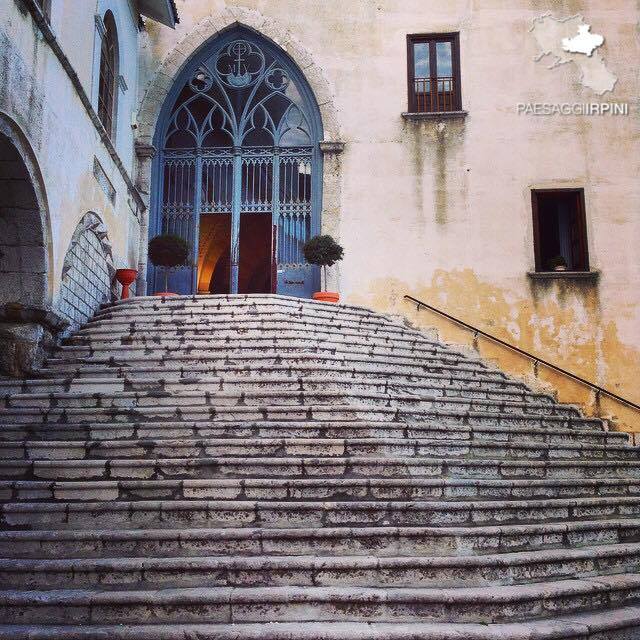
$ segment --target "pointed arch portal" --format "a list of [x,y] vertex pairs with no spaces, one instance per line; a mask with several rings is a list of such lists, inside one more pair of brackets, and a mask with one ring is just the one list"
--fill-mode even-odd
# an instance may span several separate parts
[[[309,298],[317,286],[318,272],[305,262],[301,247],[320,229],[322,161],[318,142],[323,139],[320,112],[312,91],[299,68],[280,48],[248,29],[237,28],[205,45],[188,63],[179,76],[162,109],[154,141],[159,152],[154,162],[154,200],[152,204],[151,234],[170,233],[182,236],[192,247],[191,265],[173,271],[169,276],[170,289],[179,293],[256,293],[275,292]],[[164,274],[149,265],[151,293],[164,289]]]

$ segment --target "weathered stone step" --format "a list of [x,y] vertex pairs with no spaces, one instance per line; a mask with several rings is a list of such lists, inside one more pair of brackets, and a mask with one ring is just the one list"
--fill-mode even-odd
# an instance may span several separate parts
[[272,421],[224,422],[213,420],[192,421],[109,422],[101,423],[48,423],[0,424],[0,441],[23,440],[43,441],[56,440],[89,440],[93,441],[131,439],[252,438],[425,438],[474,442],[483,441],[525,443],[537,442],[552,445],[580,443],[589,444],[623,446],[629,444],[628,434],[600,429],[579,428],[528,427],[481,425],[472,427],[464,424],[445,424],[434,418],[412,422],[356,421]]
[[587,521],[463,527],[440,526],[394,527],[390,526],[364,527],[231,528],[186,528],[104,529],[14,530],[0,531],[0,551],[5,558],[80,558],[113,557],[237,556],[310,555],[318,556],[373,555],[378,557],[397,556],[461,556],[614,544],[640,543],[640,522],[636,519],[613,519]]
[[492,624],[420,622],[389,623],[379,622],[308,622],[280,623],[276,622],[220,624],[151,624],[59,626],[55,625],[0,625],[0,640],[95,640],[99,638],[113,640],[184,640],[191,637],[200,640],[462,640],[557,640],[562,639],[589,640],[634,640],[640,636],[640,607],[628,606],[590,613],[580,613],[564,616],[554,616],[552,620],[530,620],[518,623]]
[[27,394],[56,395],[68,393],[85,393],[120,394],[124,391],[133,392],[163,391],[168,393],[199,392],[203,394],[222,391],[243,392],[276,388],[280,391],[341,391],[345,390],[381,393],[414,393],[420,395],[458,397],[477,399],[535,402],[555,404],[550,396],[514,386],[506,386],[500,383],[478,383],[455,380],[413,381],[346,375],[342,373],[334,375],[300,377],[292,375],[196,376],[176,378],[167,377],[139,378],[132,376],[105,378],[86,378],[78,380],[55,379],[15,381],[0,381],[0,400]]
[[177,296],[163,299],[153,296],[142,296],[114,302],[97,311],[94,318],[101,318],[113,315],[120,315],[140,317],[144,312],[152,312],[155,317],[162,313],[185,314],[194,314],[202,312],[219,317],[226,313],[238,316],[255,316],[263,317],[273,312],[286,313],[294,317],[351,318],[401,325],[399,318],[375,312],[367,308],[353,305],[321,303],[305,299],[266,294],[252,294],[247,296],[239,295],[215,295]]
[[[234,344],[217,343],[213,341],[205,342],[201,345],[187,344],[177,347],[153,345],[126,345],[100,346],[62,345],[54,351],[54,362],[60,361],[73,362],[88,362],[109,359],[126,364],[133,362],[143,362],[147,364],[156,365],[171,362],[178,362],[188,367],[191,362],[205,363],[219,361],[230,362],[239,360],[248,365],[258,364],[259,360],[258,353],[265,357],[279,358],[289,361],[301,360],[304,354],[314,356],[306,361],[321,362],[329,355],[345,361],[360,361],[368,355],[373,359],[389,362],[402,362],[413,359],[416,364],[430,366],[436,370],[442,365],[466,366],[472,369],[486,372],[487,368],[465,357],[420,350],[393,349],[388,347],[374,347],[367,349],[346,342],[342,344],[325,342],[319,343],[311,341],[296,343],[284,339],[280,344],[267,341],[254,343],[240,340]],[[53,360],[47,360],[48,365]]]
[[270,528],[355,526],[360,527],[391,526],[405,527],[418,526],[487,526],[493,524],[509,524],[618,518],[640,518],[640,496],[611,498],[583,498],[515,501],[392,501],[388,502],[366,501],[321,502],[230,500],[156,500],[81,502],[25,502],[1,504],[2,528],[57,529],[97,527],[140,528],[214,528],[257,527]]
[[146,558],[54,559],[0,559],[0,585],[14,589],[73,589],[84,588],[119,589],[133,585],[138,589],[200,587],[264,587],[268,586],[327,587],[339,586],[376,587],[443,588],[524,584],[531,582],[589,577],[595,574],[638,573],[640,566],[640,543],[619,545],[603,545],[578,549],[561,549],[472,556],[401,557],[349,556],[291,556],[237,557],[221,556]]
[[0,461],[0,479],[51,480],[90,480],[151,479],[276,478],[312,477],[333,478],[393,478],[416,477],[472,479],[476,478],[501,479],[557,479],[640,478],[640,461],[596,461],[586,460],[520,461],[499,459],[493,460],[442,458],[377,458],[372,456],[361,458],[248,458],[244,457],[139,459],[103,460]]
[[155,372],[159,370],[169,373],[173,371],[207,373],[215,375],[222,372],[239,370],[249,372],[256,369],[274,366],[284,366],[288,370],[295,367],[319,367],[323,369],[333,368],[370,374],[393,374],[397,372],[434,373],[456,377],[465,375],[482,380],[489,378],[499,381],[509,381],[503,373],[489,368],[483,363],[459,356],[447,356],[417,359],[404,357],[354,354],[342,354],[303,352],[287,353],[271,349],[257,351],[211,354],[196,357],[186,351],[168,352],[158,355],[141,354],[132,356],[125,351],[118,353],[118,357],[103,356],[75,357],[71,354],[58,353],[66,357],[47,358],[47,367],[40,373],[51,373],[57,376],[62,373],[87,374],[92,376],[100,372],[111,374],[107,369],[114,369],[133,373],[140,370]]
[[640,598],[640,575],[630,574],[598,577],[502,587],[467,587],[452,589],[329,587],[254,587],[238,589],[226,587],[117,591],[84,590],[0,591],[0,618],[10,624],[20,623],[26,618],[32,623],[118,624],[211,622],[228,623],[274,621],[355,621],[359,620],[409,622],[419,620],[487,623],[524,620],[555,614],[620,607],[637,603]]
[[37,408],[53,415],[63,410],[70,414],[79,410],[92,410],[96,413],[107,411],[133,409],[140,412],[179,409],[183,415],[204,410],[210,412],[223,407],[235,407],[276,405],[310,409],[315,405],[335,406],[337,413],[353,404],[363,407],[378,408],[399,408],[410,407],[432,414],[442,411],[453,410],[459,412],[486,412],[497,415],[502,413],[524,418],[546,416],[578,419],[580,415],[577,407],[536,399],[531,401],[445,396],[394,391],[381,392],[351,389],[345,384],[344,389],[324,391],[320,388],[313,390],[281,390],[273,387],[248,391],[214,391],[206,392],[194,390],[175,392],[156,390],[137,392],[129,391],[113,394],[94,392],[75,392],[11,394],[5,398],[6,408],[0,409],[0,421],[9,420],[19,411]]
[[249,479],[172,480],[174,479],[101,481],[0,481],[0,501],[61,501],[167,499],[190,500],[194,499],[265,500],[379,500],[474,500],[509,500],[625,496],[640,497],[640,479],[559,480],[445,479],[423,479],[409,478],[387,479],[376,478],[366,479],[309,479],[305,478],[283,479]]
[[157,325],[146,328],[139,328],[137,323],[124,327],[89,327],[64,339],[63,344],[96,346],[149,344],[181,347],[186,344],[196,344],[208,341],[233,344],[239,340],[269,342],[280,342],[284,339],[318,343],[329,342],[358,344],[366,348],[373,346],[390,346],[408,349],[423,349],[439,353],[449,354],[455,352],[441,343],[416,332],[378,330],[374,331],[364,329],[358,330],[343,327],[337,324],[302,326],[287,322],[260,323],[254,326],[229,327],[225,325],[203,326],[197,322],[187,325],[166,322],[166,326]]
[[378,457],[454,458],[524,460],[587,460],[640,461],[640,447],[607,445],[524,443],[497,441],[478,441],[464,442],[457,440],[434,439],[425,434],[423,438],[275,438],[271,437],[178,439],[92,440],[38,441],[0,441],[0,460],[69,460],[100,459],[113,460],[150,457],[170,458],[253,457],[270,457],[313,456],[318,458],[359,457],[373,456]]
[[420,331],[404,326],[371,320],[367,322],[345,318],[335,318],[331,322],[311,317],[298,317],[283,313],[274,313],[263,316],[211,315],[194,318],[188,317],[178,320],[166,316],[156,317],[115,317],[111,319],[97,319],[93,320],[76,332],[76,336],[92,336],[143,334],[149,335],[160,332],[164,335],[183,335],[191,333],[218,336],[220,332],[230,333],[264,331],[281,331],[283,326],[295,331],[315,332],[345,335],[372,336],[394,339],[417,339],[454,351],[454,349],[438,341],[434,332]]

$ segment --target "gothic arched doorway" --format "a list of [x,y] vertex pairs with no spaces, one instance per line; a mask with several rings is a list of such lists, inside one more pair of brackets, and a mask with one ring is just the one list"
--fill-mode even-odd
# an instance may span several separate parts
[[[164,105],[154,141],[159,151],[154,167],[154,197],[150,234],[171,233],[185,238],[192,246],[192,264],[169,274],[170,289],[180,293],[252,293],[273,292],[310,298],[317,281],[317,272],[303,260],[302,246],[320,227],[322,171],[319,142],[322,138],[321,118],[315,98],[301,71],[281,49],[247,29],[236,29],[206,45],[190,61],[177,80]],[[149,265],[151,293],[164,288],[164,276]]]

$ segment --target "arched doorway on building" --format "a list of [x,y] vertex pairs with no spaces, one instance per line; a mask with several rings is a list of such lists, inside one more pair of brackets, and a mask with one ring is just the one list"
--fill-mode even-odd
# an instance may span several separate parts
[[44,227],[42,210],[33,180],[28,167],[29,159],[24,156],[24,151],[18,148],[12,139],[15,135],[0,117],[0,183],[0,307],[9,304],[17,304],[38,309],[44,309],[49,301],[49,295],[47,231]]
[[[191,264],[169,273],[169,289],[179,293],[279,293],[309,298],[319,283],[317,270],[305,263],[302,248],[307,239],[320,231],[322,164],[319,143],[322,138],[322,124],[317,102],[302,72],[281,49],[255,32],[237,27],[203,46],[180,73],[163,107],[153,142],[158,150],[154,163],[150,236],[166,233],[182,236],[191,244]],[[164,273],[149,264],[149,292],[164,290]]]

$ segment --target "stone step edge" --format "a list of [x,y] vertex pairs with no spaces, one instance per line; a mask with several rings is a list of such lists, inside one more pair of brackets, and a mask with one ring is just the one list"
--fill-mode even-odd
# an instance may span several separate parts
[[383,604],[416,603],[446,603],[462,605],[466,603],[494,605],[499,604],[521,603],[543,599],[583,596],[588,594],[607,593],[640,588],[640,574],[628,573],[624,574],[612,574],[587,578],[552,581],[502,587],[416,588],[393,587],[385,588],[339,587],[248,587],[244,588],[224,587],[177,588],[164,590],[134,590],[108,591],[84,589],[20,590],[0,590],[0,607],[47,606],[103,606],[123,604],[145,604],[165,606],[180,606],[205,603],[242,604],[279,603],[283,604],[311,602],[322,603],[379,603]]
[[410,622],[395,623],[373,622],[307,622],[285,623],[280,622],[220,624],[106,625],[56,626],[0,625],[0,640],[145,640],[184,640],[191,637],[200,640],[462,640],[612,640],[630,640],[632,636],[625,632],[637,630],[640,638],[640,606],[629,606],[597,612],[590,612],[517,623],[495,623],[485,624],[463,623],[430,623]]
[[276,302],[294,303],[290,306],[314,308],[330,310],[354,310],[379,317],[386,318],[391,322],[398,320],[389,314],[384,314],[363,306],[343,303],[331,303],[279,294],[263,293],[265,294],[183,294],[169,297],[148,295],[131,297],[127,299],[113,301],[101,306],[99,313],[111,309],[119,309],[133,307],[139,304],[145,305],[155,303],[159,305],[173,306],[173,304],[188,302],[206,302],[221,303],[226,302],[228,306],[232,306],[236,303],[243,303],[240,305],[246,307],[257,306],[262,302],[269,304]]
[[373,457],[354,456],[344,457],[328,457],[324,458],[307,456],[287,457],[270,457],[223,456],[219,457],[184,458],[139,458],[108,460],[99,459],[79,460],[0,460],[0,467],[27,467],[34,466],[41,469],[58,467],[65,468],[113,467],[176,466],[182,468],[206,465],[241,465],[275,466],[298,465],[304,468],[309,465],[316,465],[329,467],[354,465],[379,466],[397,465],[422,467],[429,466],[462,466],[522,468],[533,468],[576,467],[582,468],[599,467],[610,467],[614,464],[619,467],[636,468],[640,467],[640,461],[618,460],[575,460],[571,459],[547,460],[510,460],[486,458],[457,458]]
[[[398,380],[365,376],[361,373],[336,369],[336,376],[303,375],[279,375],[271,373],[267,375],[255,370],[245,372],[254,376],[246,375],[236,376],[228,375],[194,374],[190,376],[170,377],[163,376],[164,371],[158,368],[159,377],[155,379],[124,375],[118,376],[93,378],[88,376],[80,379],[65,377],[56,378],[48,377],[43,379],[31,378],[20,380],[0,380],[0,397],[16,394],[52,393],[45,391],[28,391],[28,387],[41,386],[57,386],[64,387],[72,385],[80,391],[82,386],[95,384],[102,385],[110,384],[115,385],[158,384],[162,383],[187,385],[258,385],[286,383],[303,385],[308,384],[339,384],[365,386],[405,387],[419,390],[426,389],[437,389],[467,391],[483,393],[520,395],[556,401],[550,394],[533,391],[516,382],[499,381],[509,388],[485,389],[480,385],[465,385],[466,382],[479,382],[471,377],[456,377],[455,382],[461,386],[441,384],[416,380]],[[454,382],[454,377],[437,376],[438,379]],[[3,387],[16,388],[20,386],[21,390],[12,390],[3,394]],[[498,381],[489,379],[481,381],[489,385]],[[55,389],[54,393],[69,391]],[[428,377],[415,375],[411,377]]]
[[[252,420],[244,422],[205,420],[163,421],[152,424],[145,422],[120,422],[106,423],[102,422],[62,423],[53,422],[0,424],[0,437],[4,431],[35,430],[43,429],[54,433],[59,429],[67,429],[77,431],[97,430],[156,429],[160,431],[167,429],[228,429],[232,428],[265,430],[274,429],[394,429],[456,433],[467,433],[471,435],[478,433],[554,435],[582,435],[617,439],[629,441],[629,433],[600,429],[581,429],[557,427],[511,426],[489,425],[435,424],[424,421],[419,422],[344,420],[319,420],[304,421]],[[496,442],[511,442],[507,439],[497,439]]]
[[0,571],[10,572],[35,571],[45,572],[96,571],[109,570],[118,571],[195,569],[200,570],[282,570],[291,569],[315,571],[362,569],[384,570],[388,569],[453,568],[467,568],[498,567],[503,569],[523,565],[585,560],[603,560],[631,556],[640,556],[640,543],[622,543],[573,548],[548,549],[460,556],[385,556],[381,557],[369,555],[319,556],[306,555],[224,556],[204,556],[97,558],[22,558],[18,559],[0,558]]
[[[149,407],[135,406],[137,410],[152,408],[169,408],[175,410],[175,405],[159,403],[163,400],[169,401],[175,398],[197,398],[204,401],[189,410],[214,406],[206,401],[215,402],[216,398],[234,399],[281,398],[297,398],[300,404],[288,406],[312,408],[313,405],[306,405],[302,402],[305,398],[318,400],[339,398],[353,401],[367,399],[394,402],[423,403],[437,403],[457,405],[470,405],[496,407],[505,407],[530,410],[539,408],[565,411],[571,414],[557,417],[597,421],[591,418],[583,418],[578,405],[514,400],[475,398],[468,398],[453,396],[421,395],[414,393],[337,390],[333,391],[311,390],[302,391],[265,389],[248,391],[203,391],[191,390],[166,392],[153,390],[143,391],[124,391],[113,394],[97,392],[27,393],[9,394],[2,399],[10,406],[0,408],[0,419],[3,411],[14,409],[32,409],[41,407],[11,406],[11,401],[40,400],[68,400],[81,399],[102,400],[111,398],[119,400],[126,399],[155,399],[159,402]],[[92,407],[49,407],[45,409],[58,409],[62,410],[77,409],[95,409]],[[533,418],[545,415],[526,412],[522,414],[509,414]],[[328,405],[339,410],[351,406],[344,403]],[[367,409],[376,410],[376,405],[356,405],[360,410]],[[128,411],[132,407],[116,406],[98,407],[108,409],[116,408]],[[390,410],[394,407],[382,407]],[[272,405],[281,407],[288,405]]]
[[640,486],[640,478],[570,479],[527,479],[523,480],[482,478],[474,479],[444,478],[388,478],[352,478],[330,479],[324,478],[244,478],[180,479],[93,480],[0,480],[0,487],[21,489],[25,490],[43,488],[52,489],[95,490],[119,487],[125,489],[139,489],[159,487],[218,488],[290,488],[295,489],[319,487],[328,488],[352,487],[371,488],[385,487],[394,488],[443,488],[468,487],[504,489],[508,488],[583,487],[604,488],[622,486]]
[[260,541],[278,539],[294,540],[303,538],[318,539],[377,537],[393,537],[399,540],[410,537],[429,536],[441,538],[450,537],[472,538],[480,536],[498,536],[502,537],[552,534],[563,535],[592,531],[629,530],[640,533],[640,521],[636,519],[615,518],[606,520],[588,520],[563,522],[487,525],[471,527],[463,526],[444,526],[440,527],[418,526],[341,527],[305,528],[221,527],[179,529],[164,528],[132,529],[72,529],[0,530],[0,541],[23,542],[61,542],[122,541],[129,542],[154,540],[165,541],[214,540],[220,542],[232,540],[255,540]]
[[225,446],[242,446],[250,442],[251,446],[261,447],[278,446],[282,447],[319,445],[332,446],[363,445],[417,447],[431,445],[438,447],[462,447],[482,449],[500,448],[518,450],[530,450],[600,452],[614,453],[625,452],[637,453],[640,461],[640,448],[615,444],[569,443],[553,443],[530,441],[517,442],[500,440],[446,439],[408,436],[404,437],[307,437],[295,436],[275,437],[250,435],[220,438],[216,437],[170,437],[166,438],[142,437],[134,439],[36,440],[0,440],[0,449],[33,448],[37,449],[76,448],[84,448],[86,453],[91,453],[88,449],[96,447],[102,449],[118,449],[149,446],[160,447],[170,446],[177,448]]
[[263,509],[267,511],[318,511],[327,512],[333,509],[348,511],[386,511],[390,512],[413,511],[457,511],[508,510],[519,509],[538,510],[565,508],[580,508],[612,505],[640,505],[640,496],[626,496],[614,497],[609,496],[593,498],[569,498],[502,500],[459,500],[455,501],[395,500],[378,501],[364,500],[277,500],[271,501],[256,499],[239,500],[209,499],[178,500],[166,499],[149,499],[114,501],[30,502],[13,502],[0,505],[0,513],[44,513],[65,512],[84,513],[106,511],[126,512],[143,511],[154,511],[165,512],[205,510],[242,511],[259,511]]

